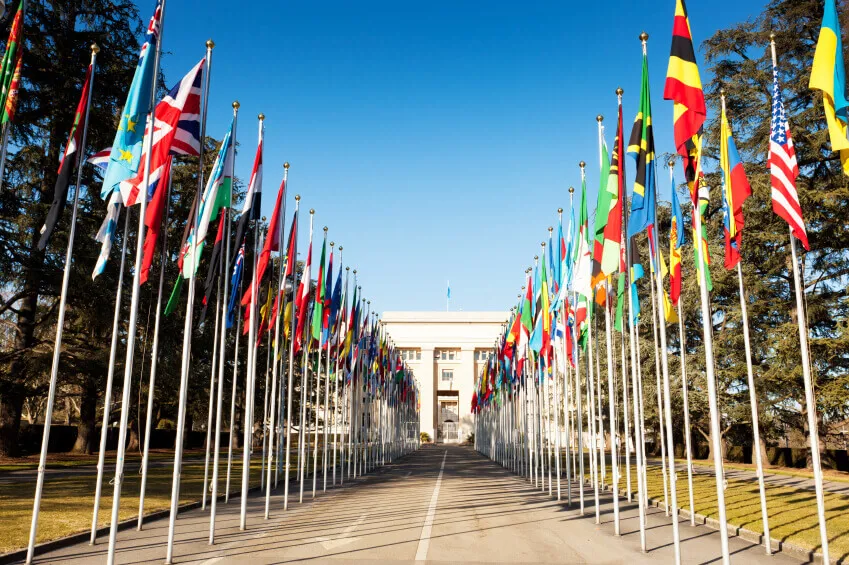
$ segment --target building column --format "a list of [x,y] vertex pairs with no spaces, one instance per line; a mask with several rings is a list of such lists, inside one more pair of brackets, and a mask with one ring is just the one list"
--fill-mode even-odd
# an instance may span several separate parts
[[474,358],[475,348],[473,345],[466,345],[461,347],[461,361],[459,369],[459,379],[455,379],[455,384],[458,394],[459,438],[462,443],[474,430],[474,421],[471,412],[471,401],[475,386],[475,380],[477,376],[475,373],[475,362]]
[[435,372],[434,351],[434,346],[422,346],[421,352],[422,356],[420,364],[415,373],[421,387],[420,431],[428,433],[434,442],[436,441],[436,418],[437,414],[436,405],[436,395],[437,385]]

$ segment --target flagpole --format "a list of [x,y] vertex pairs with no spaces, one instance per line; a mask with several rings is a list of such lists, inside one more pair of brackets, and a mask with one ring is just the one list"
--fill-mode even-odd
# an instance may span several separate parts
[[[306,339],[302,345],[303,351],[302,359],[301,392],[301,407],[299,437],[299,452],[298,463],[299,471],[298,475],[300,492],[299,497],[299,503],[303,502],[305,456],[308,454],[305,448],[305,442],[308,438],[306,431],[306,425],[307,417],[306,410],[308,378],[308,361],[310,340]],[[311,280],[311,272],[306,271],[307,267],[311,265],[311,257],[308,257],[302,270],[301,284],[305,286],[305,303],[301,306],[306,308],[303,332],[308,333],[309,325],[309,299]],[[310,242],[312,242],[315,209],[310,209]],[[293,339],[297,340],[297,336],[293,335]],[[308,254],[312,251],[310,247]]]
[[[284,511],[288,510],[291,445],[293,389],[294,354],[296,323],[298,301],[296,295],[298,291],[297,262],[297,252],[290,260],[294,261],[293,274],[293,287],[292,310],[290,324],[287,391],[286,426],[286,439],[284,490]],[[295,214],[298,215],[300,195],[295,195]],[[297,232],[293,237],[297,248]],[[285,163],[283,169],[288,169]]]
[[[682,305],[683,299],[679,294],[677,306],[679,322],[679,338],[682,394],[684,414],[684,431],[687,467],[690,522],[691,526],[695,526],[695,512],[693,482],[692,461],[691,430],[689,406],[688,392],[689,386],[686,374],[686,342],[684,312]],[[671,159],[668,164],[669,166],[671,190],[676,191],[673,178],[675,161]],[[682,229],[682,226],[675,229]]]
[[168,254],[167,243],[168,224],[170,211],[170,203],[172,188],[172,177],[169,173],[165,207],[163,237],[160,256],[160,268],[153,340],[151,356],[151,371],[149,381],[144,444],[143,450],[138,520],[137,531],[141,531],[143,526],[144,496],[145,498],[148,471],[150,438],[152,430],[152,419],[156,374],[158,362],[159,335],[161,316],[161,305],[163,293],[166,262]]
[[104,397],[104,407],[97,467],[98,474],[95,489],[95,498],[92,517],[92,523],[90,545],[96,544],[98,518],[105,465],[105,459],[111,409],[111,402],[118,343],[118,328],[121,317],[121,306],[125,265],[129,228],[131,208],[127,208],[125,218],[121,257],[113,320],[112,336],[106,386]]
[[228,273],[230,262],[230,234],[231,230],[230,207],[221,210],[225,224],[225,259],[221,266],[224,289],[221,295],[222,299],[220,316],[222,321],[220,335],[215,335],[220,341],[218,348],[219,357],[218,366],[218,385],[217,390],[215,432],[214,440],[213,471],[211,480],[209,544],[214,544],[215,524],[217,509],[219,471],[220,463],[220,449],[223,402],[223,391],[224,373],[226,358],[226,344],[229,285]]
[[[83,168],[87,134],[97,55],[100,49],[96,44],[91,44],[91,69],[85,115],[79,153],[77,159],[77,175],[65,261],[58,314],[49,388],[48,393],[37,477],[36,491],[34,496],[33,509],[26,561],[27,565],[32,562],[35,546],[41,500],[45,477],[45,470],[53,408],[55,399],[59,365],[61,354],[65,314],[77,220],[82,169]],[[4,131],[4,140],[9,131]],[[2,150],[5,157],[5,142]]]
[[[659,435],[661,451],[661,473],[663,481],[663,494],[665,515],[669,516],[669,477],[666,454],[666,433],[663,418],[663,397],[661,381],[660,356],[658,354],[658,321],[656,295],[656,285],[655,278],[659,270],[659,264],[656,253],[653,252],[649,243],[651,264],[650,275],[650,283],[652,314],[652,330],[654,361],[656,377],[656,395]],[[661,310],[661,318],[665,319]]]
[[[342,319],[340,316],[344,316],[347,286],[348,269],[346,266],[345,286],[342,290],[341,301],[337,314],[336,325],[336,351],[334,377],[334,398],[333,421],[333,449],[332,472],[332,486],[336,486],[337,462],[337,454],[339,427],[339,382],[340,378],[339,371],[339,365],[342,349],[341,335]],[[342,252],[343,248],[340,244],[339,248],[340,256],[340,263],[339,268],[341,273],[343,262]]]
[[[178,408],[177,431],[175,445],[175,455],[173,469],[166,557],[166,565],[171,565],[173,557],[173,548],[176,520],[179,504],[179,496],[185,424],[186,403],[189,367],[191,356],[193,305],[195,293],[196,264],[190,270],[189,286],[183,332],[183,343]],[[206,43],[206,71],[201,95],[202,101],[200,132],[200,147],[198,161],[197,201],[200,203],[203,188],[204,166],[204,151],[208,97],[211,73],[211,54],[215,44],[210,38]],[[192,219],[195,234],[197,235],[200,207],[199,204]]]
[[[285,348],[285,328],[282,335],[279,330],[279,319],[285,318],[286,288],[285,272],[282,259],[284,251],[286,209],[288,192],[282,200],[282,208],[279,220],[278,261],[280,265],[280,270],[278,274],[278,294],[274,301],[279,301],[275,323],[275,345],[274,362],[278,377],[279,388],[277,389],[273,404],[276,414],[276,424],[271,427],[272,441],[276,435],[276,463],[271,459],[273,454],[269,453],[269,467],[274,463],[274,490],[278,485],[278,479],[281,461],[283,403],[283,384],[282,373],[283,369],[282,352]],[[284,162],[284,189],[288,189],[288,172],[289,166],[288,162]],[[282,345],[278,345],[277,340],[282,341]],[[284,252],[288,253],[288,249]]]
[[[315,499],[317,484],[317,460],[318,452],[319,422],[318,422],[320,403],[321,373],[321,329],[319,326],[319,336],[318,345],[316,353],[317,357],[316,362],[315,394],[316,394],[314,414],[315,423],[313,453],[312,492],[312,498]],[[322,285],[322,281],[318,279],[317,283],[316,298],[320,298],[320,289]],[[324,240],[326,243],[327,237],[328,227],[324,226]],[[319,278],[324,278],[325,274],[320,267],[319,274]],[[326,371],[329,365],[326,363]]]
[[[208,416],[206,430],[204,469],[204,477],[202,485],[202,498],[201,509],[205,511],[208,489],[210,453],[212,446],[212,433],[215,403],[214,402],[216,376],[219,368],[217,363],[219,355],[218,347],[219,343],[218,337],[220,326],[221,284],[220,276],[222,263],[219,258],[218,272],[219,278],[217,285],[215,315],[215,322],[213,336],[213,349],[212,356],[210,360],[210,377],[208,397]],[[222,217],[221,221],[225,221]]]
[[[240,507],[240,531],[244,531],[246,527],[247,500],[249,488],[250,462],[253,443],[253,435],[256,377],[256,319],[258,314],[257,301],[260,297],[259,286],[261,282],[257,280],[257,266],[262,228],[259,221],[254,220],[254,242],[253,265],[251,281],[250,300],[247,307],[249,311],[248,320],[249,330],[246,344],[247,354],[245,401],[243,429],[242,477]],[[264,216],[261,222],[265,222]]]
[[[151,157],[156,119],[156,107],[155,102],[157,81],[153,80],[151,86],[147,124],[149,128],[144,137],[144,151],[143,182],[139,197],[139,220],[137,233],[135,262],[130,309],[126,342],[126,356],[124,370],[124,384],[122,393],[121,418],[117,450],[107,564],[113,565],[115,558],[115,548],[116,544],[126,448],[126,439],[130,407],[130,397],[132,389],[133,367],[140,287],[140,278],[145,230],[145,219],[147,207],[147,193],[150,182]],[[156,46],[154,62],[154,72],[158,73],[164,29],[165,13],[165,0],[163,0],[160,13],[160,31]]]
[[[275,317],[274,346],[273,350],[274,364],[272,373],[270,421],[269,425],[272,439],[274,435],[275,425],[278,375],[279,371],[278,357],[280,350],[280,328],[281,310],[285,313],[285,299],[286,295],[285,286],[285,274],[283,256],[284,250],[283,245],[285,226],[285,208],[281,212],[281,217],[277,218],[278,226],[278,248],[279,252],[278,261],[278,283],[279,287],[275,299],[278,303],[278,308]],[[268,452],[267,474],[266,483],[265,511],[264,518],[268,520],[270,513],[271,484],[272,470],[274,463],[274,448],[270,446]],[[282,189],[285,190],[288,174],[287,165],[284,169],[283,185]],[[292,257],[286,257],[286,263],[292,261]],[[281,305],[280,296],[281,291],[283,295],[283,300]],[[263,123],[260,122],[260,129]]]
[[[698,271],[703,335],[706,361],[706,376],[708,387],[708,393],[711,433],[711,449],[713,456],[716,487],[719,524],[723,565],[730,565],[724,486],[724,477],[721,444],[721,434],[717,396],[713,348],[712,321],[705,271],[707,267],[705,261],[702,237],[702,221],[699,203],[694,206],[693,213],[697,255],[699,267]],[[701,138],[697,153],[701,159]],[[696,177],[695,182],[700,182],[700,178]]]
[[[225,488],[225,504],[229,503],[231,471],[233,449],[233,445],[236,438],[234,431],[237,386],[238,378],[239,354],[239,345],[241,333],[241,315],[242,309],[237,303],[235,307],[237,311],[235,330],[236,337],[235,341],[233,367],[233,374],[231,388],[231,403],[229,423],[228,450],[228,455]],[[242,285],[243,281],[240,275],[239,286],[239,292],[236,296],[241,296]],[[240,251],[243,243],[237,241]]]
[[[830,561],[829,555],[827,525],[825,515],[822,472],[816,412],[816,401],[814,393],[808,345],[808,334],[802,277],[800,273],[795,240],[792,228],[788,225],[793,268],[797,323],[800,336],[800,346],[805,394],[805,401],[816,496],[823,564],[828,565]],[[773,68],[777,68],[777,59],[774,39],[775,35],[771,33],[770,38],[771,55]]]
[[[331,354],[330,341],[330,334],[331,328],[328,327],[328,333],[326,339],[325,388],[324,417],[324,432],[323,455],[322,463],[323,469],[323,492],[327,491],[327,466],[328,444],[328,417],[327,413],[329,408],[330,372],[330,358]],[[331,240],[330,245],[332,258],[335,243]],[[332,272],[329,271],[326,278],[332,276]],[[332,295],[330,298],[332,304]],[[327,293],[327,288],[324,292]],[[328,318],[330,314],[328,311]],[[331,294],[333,289],[331,288]]]

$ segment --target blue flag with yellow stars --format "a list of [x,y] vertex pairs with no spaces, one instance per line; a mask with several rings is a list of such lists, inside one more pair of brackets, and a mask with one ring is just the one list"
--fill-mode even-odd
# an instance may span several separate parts
[[151,87],[156,73],[155,58],[160,28],[161,8],[159,1],[146,33],[146,40],[141,49],[135,73],[119,123],[112,147],[101,191],[101,197],[106,200],[122,181],[129,179],[138,173],[142,150],[145,126],[150,106]]

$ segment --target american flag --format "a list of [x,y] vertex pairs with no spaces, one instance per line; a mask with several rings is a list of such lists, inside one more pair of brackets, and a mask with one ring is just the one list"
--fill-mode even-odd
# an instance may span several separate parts
[[[158,104],[155,111],[155,125],[152,146],[150,169],[152,180],[160,168],[164,167],[173,154],[196,156],[200,150],[200,106],[201,86],[205,59],[202,59]],[[120,184],[121,193],[127,206],[137,203],[137,195],[145,173],[141,166],[138,175]],[[153,196],[149,187],[148,198]],[[143,153],[141,161],[143,163],[146,157]]]
[[793,234],[801,241],[805,248],[810,249],[796,187],[796,179],[799,172],[795,152],[778,80],[777,69],[773,65],[773,96],[770,141],[769,161],[771,177],[771,193],[774,212],[787,221]]

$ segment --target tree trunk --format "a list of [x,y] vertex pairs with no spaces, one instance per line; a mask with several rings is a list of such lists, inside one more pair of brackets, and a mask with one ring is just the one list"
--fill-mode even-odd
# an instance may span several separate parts
[[763,467],[766,468],[771,466],[771,463],[768,457],[767,450],[767,446],[763,436],[761,435],[760,439],[759,446],[752,446],[752,463],[755,464],[756,460],[756,454],[755,449],[760,449],[761,459]]
[[23,387],[17,386],[9,386],[0,388],[0,456],[7,457],[16,457],[20,455],[18,437],[20,428],[21,414],[24,400]]
[[86,379],[80,399],[80,418],[77,427],[77,437],[71,452],[77,453],[90,454],[93,452],[95,439],[97,392],[96,382],[92,379]]
[[128,439],[127,452],[135,451],[139,451],[140,447],[139,432],[136,419],[132,418],[128,426],[129,437]]

